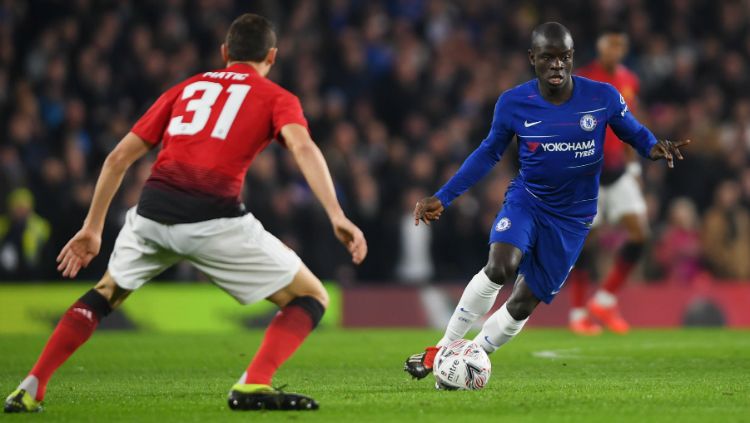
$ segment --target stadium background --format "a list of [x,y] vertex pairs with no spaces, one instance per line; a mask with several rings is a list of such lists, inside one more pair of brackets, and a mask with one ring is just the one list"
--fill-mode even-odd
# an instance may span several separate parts
[[[56,279],[54,256],[83,221],[102,159],[162,90],[196,72],[223,67],[217,49],[231,19],[243,12],[263,13],[277,23],[280,59],[269,77],[300,96],[313,134],[328,160],[343,206],[368,237],[371,252],[363,266],[355,269],[331,235],[329,224],[288,154],[275,145],[258,158],[248,173],[245,198],[249,209],[275,234],[297,251],[315,273],[333,282],[339,312],[329,322],[356,325],[439,325],[463,284],[486,262],[486,235],[515,169],[513,152],[477,187],[461,197],[436,226],[413,228],[411,213],[415,201],[439,187],[486,134],[497,94],[532,77],[526,56],[530,31],[539,22],[556,19],[570,27],[576,41],[576,66],[592,60],[597,31],[615,22],[624,25],[631,38],[631,50],[625,63],[641,77],[641,119],[661,138],[695,140],[672,173],[662,164],[644,164],[644,183],[653,235],[645,260],[623,298],[624,314],[639,325],[673,325],[692,320],[750,326],[750,248],[750,76],[750,2],[697,0],[558,1],[263,1],[253,2],[172,0],[161,2],[95,1],[4,1],[0,2],[0,283],[2,322],[16,309],[26,328],[48,331],[57,315],[84,289],[80,284],[38,285]],[[161,300],[185,301],[174,306],[196,311],[204,305],[184,298],[210,298],[207,315],[246,320],[223,294],[204,285],[161,284],[126,302],[123,327],[137,325]],[[78,279],[93,280],[101,275],[126,210],[135,204],[155,154],[135,165],[114,201],[105,231],[102,254]],[[564,295],[532,320],[539,324],[564,324],[567,300]],[[604,233],[599,262],[605,267],[624,236],[615,229]],[[159,278],[168,281],[197,281],[202,277],[187,266],[178,266]],[[262,321],[271,310],[262,305],[250,314]]]

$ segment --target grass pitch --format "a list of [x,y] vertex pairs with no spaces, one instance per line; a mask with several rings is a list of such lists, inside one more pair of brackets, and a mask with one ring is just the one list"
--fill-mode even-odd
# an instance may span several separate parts
[[[289,385],[287,389],[308,394],[320,401],[321,409],[316,412],[231,412],[226,405],[226,393],[245,368],[263,333],[209,334],[97,333],[52,379],[45,402],[45,411],[37,415],[0,415],[1,421],[135,421],[139,422],[236,421],[350,422],[537,421],[575,422],[590,421],[684,421],[709,422],[750,421],[750,332],[719,330],[638,331],[624,337],[609,335],[593,338],[579,338],[560,330],[527,330],[492,356],[493,373],[486,390],[475,392],[446,392],[432,390],[432,380],[411,381],[401,369],[406,356],[435,341],[439,334],[427,331],[379,330],[344,331],[327,329],[316,332],[277,375],[275,383]],[[0,335],[0,394],[7,395],[29,370],[46,340],[46,336]]]

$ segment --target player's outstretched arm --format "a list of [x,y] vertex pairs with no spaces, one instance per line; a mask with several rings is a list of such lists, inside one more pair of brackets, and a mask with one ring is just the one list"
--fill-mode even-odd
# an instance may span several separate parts
[[438,190],[433,197],[424,198],[418,202],[414,212],[415,224],[422,220],[427,224],[433,220],[437,220],[445,207],[449,206],[454,199],[461,195],[480,180],[498,163],[514,134],[510,121],[512,115],[504,94],[499,97],[494,110],[493,119],[490,130],[487,136],[481,143],[465,160],[455,175]]
[[674,168],[674,156],[682,161],[683,157],[679,148],[690,143],[690,140],[686,140],[674,142],[667,140],[657,140],[653,133],[634,118],[623,97],[613,86],[605,83],[606,93],[609,97],[608,114],[608,123],[618,137],[632,146],[643,157],[653,160],[665,159],[669,168]]
[[674,168],[674,156],[679,160],[684,160],[679,148],[687,145],[692,141],[688,139],[680,141],[658,140],[656,144],[652,148],[649,155],[650,159],[653,160],[665,159],[669,168]]
[[111,153],[107,156],[96,184],[92,201],[86,218],[81,229],[74,236],[63,248],[57,257],[58,269],[64,277],[75,278],[82,267],[86,267],[99,252],[101,244],[101,236],[106,215],[112,199],[117,191],[128,168],[138,159],[144,155],[150,150],[152,146],[130,131],[120,142]]
[[362,231],[345,216],[336,196],[333,182],[324,157],[320,150],[310,137],[306,128],[298,124],[287,124],[282,127],[281,134],[288,148],[291,152],[302,173],[312,190],[323,206],[332,224],[335,236],[345,246],[352,256],[352,261],[356,264],[362,263],[367,254],[367,244]]

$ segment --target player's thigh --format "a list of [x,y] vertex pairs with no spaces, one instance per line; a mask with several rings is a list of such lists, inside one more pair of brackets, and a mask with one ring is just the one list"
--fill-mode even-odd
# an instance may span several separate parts
[[309,296],[314,298],[322,304],[324,308],[328,308],[329,296],[322,283],[303,263],[290,284],[271,295],[267,299],[280,307],[283,307],[296,298],[300,297]]
[[628,233],[628,242],[645,243],[649,236],[649,230],[646,217],[642,214],[629,213],[620,217],[619,225]]
[[519,275],[523,276],[529,288],[539,300],[549,303],[562,288],[583,247],[589,228],[581,222],[565,221],[547,216],[539,218],[535,243],[532,249],[526,253],[519,268]]
[[506,202],[496,218],[489,235],[490,250],[487,264],[484,270],[488,277],[494,282],[501,284],[512,282],[515,278],[519,265],[525,253],[533,246],[535,234],[535,225],[533,213],[521,204],[511,201]]
[[[260,222],[250,214],[235,218],[217,219],[185,228],[186,233],[177,235],[186,249],[192,245],[192,250],[185,257],[207,276],[209,280],[224,290],[242,304],[250,304],[266,298],[290,285],[303,267],[300,259],[295,253],[274,236],[265,230]],[[300,278],[307,282],[311,277],[302,271]]]
[[637,178],[629,173],[625,173],[612,185],[607,207],[607,220],[612,223],[623,224],[623,218],[627,217],[633,225],[625,228],[630,232],[632,230],[634,235],[640,234],[645,236],[646,226],[646,203]]
[[584,242],[584,245],[577,259],[576,260],[575,267],[582,270],[585,270],[592,273],[595,272],[596,264],[596,257],[598,242],[597,238],[599,229],[592,226]]
[[105,287],[111,281],[124,290],[132,291],[138,288],[161,273],[179,260],[180,256],[169,249],[167,239],[167,226],[136,215],[135,207],[127,212],[126,221],[117,238],[108,265],[108,271],[103,279]]
[[610,194],[610,186],[600,186],[598,194],[597,205],[597,213],[592,222],[592,228],[599,227],[604,224],[607,219],[607,214],[610,207],[609,202],[612,196]]

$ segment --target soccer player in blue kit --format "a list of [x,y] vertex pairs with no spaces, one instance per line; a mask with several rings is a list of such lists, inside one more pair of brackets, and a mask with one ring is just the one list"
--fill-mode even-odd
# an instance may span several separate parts
[[434,359],[439,348],[464,337],[475,321],[490,310],[501,286],[516,281],[512,293],[506,303],[487,319],[475,340],[488,353],[492,353],[511,339],[520,331],[539,302],[549,303],[560,290],[581,250],[596,212],[605,130],[608,124],[620,139],[633,146],[640,155],[652,160],[665,159],[671,169],[675,158],[682,159],[679,147],[688,144],[690,140],[675,142],[659,140],[632,116],[624,99],[612,85],[572,75],[574,44],[570,32],[558,22],[540,24],[532,33],[529,59],[537,78],[504,92],[497,101],[489,135],[465,161],[459,170],[434,196],[419,200],[414,211],[415,223],[436,221],[451,202],[477,182],[493,168],[515,135],[519,148],[520,171],[508,188],[503,206],[491,229],[488,263],[469,282],[449,322],[444,336],[436,345],[409,357],[404,370],[419,380],[431,372]]

